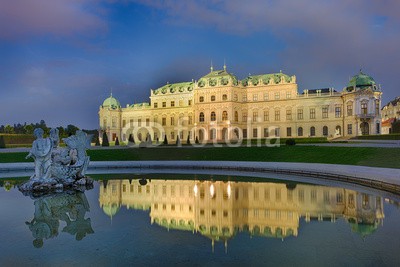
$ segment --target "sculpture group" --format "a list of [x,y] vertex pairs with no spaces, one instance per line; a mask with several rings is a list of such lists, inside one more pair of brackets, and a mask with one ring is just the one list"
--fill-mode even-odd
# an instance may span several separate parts
[[90,160],[86,153],[86,149],[90,147],[92,135],[87,135],[84,131],[78,130],[75,135],[62,139],[67,146],[63,148],[59,147],[60,142],[58,129],[51,129],[49,137],[43,138],[44,130],[37,127],[34,131],[34,135],[36,139],[33,143],[30,151],[26,158],[34,158],[35,172],[31,177],[29,181],[18,187],[22,192],[32,192],[36,193],[47,192],[57,190],[61,191],[67,188],[78,188],[81,186],[91,185],[93,182],[90,178],[84,177]]

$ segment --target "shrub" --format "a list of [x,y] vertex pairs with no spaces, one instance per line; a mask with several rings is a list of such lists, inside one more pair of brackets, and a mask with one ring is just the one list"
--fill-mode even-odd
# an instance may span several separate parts
[[163,143],[164,145],[168,145],[167,135],[164,135],[164,139]]
[[287,139],[285,143],[286,143],[287,146],[294,146],[296,143],[295,139],[291,138],[290,138],[288,139]]
[[108,146],[109,146],[109,143],[107,134],[104,132],[103,135],[102,145],[103,147]]
[[128,140],[128,145],[134,145],[135,143],[135,142],[134,138],[132,134],[130,134]]
[[95,138],[95,146],[100,146],[100,142],[98,136]]
[[188,145],[192,144],[190,142],[190,136],[188,135],[186,144],[187,143]]
[[115,142],[115,146],[119,146],[120,145],[118,137],[116,137]]
[[5,148],[5,146],[4,137],[2,136],[0,136],[0,148]]

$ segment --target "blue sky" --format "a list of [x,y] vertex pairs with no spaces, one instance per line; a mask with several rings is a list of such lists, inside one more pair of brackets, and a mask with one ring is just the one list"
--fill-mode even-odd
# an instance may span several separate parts
[[112,90],[123,106],[149,100],[150,90],[172,82],[189,81],[208,74],[211,60],[215,69],[222,68],[225,60],[229,70],[241,79],[250,74],[270,73],[282,71],[290,75],[296,75],[300,93],[305,89],[332,87],[341,91],[352,76],[362,70],[373,77],[382,86],[384,104],[400,94],[398,84],[400,65],[400,1],[390,0],[375,1],[369,0],[339,1],[285,0],[229,0],[33,0],[0,0],[0,124],[29,123],[44,120],[52,127],[70,124],[87,129],[98,128],[98,107]]

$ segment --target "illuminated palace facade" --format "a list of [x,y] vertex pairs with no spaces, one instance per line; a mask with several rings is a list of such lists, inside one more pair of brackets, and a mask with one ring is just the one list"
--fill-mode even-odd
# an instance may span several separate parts
[[105,213],[111,217],[116,216],[120,208],[124,206],[128,209],[150,210],[151,222],[166,228],[196,232],[206,236],[213,240],[227,240],[239,232],[247,232],[252,235],[257,235],[276,238],[282,238],[298,235],[301,217],[307,222],[312,221],[327,221],[334,222],[338,219],[344,219],[351,225],[352,229],[362,235],[366,235],[375,231],[383,222],[384,216],[383,201],[381,197],[342,188],[307,184],[298,184],[292,185],[283,183],[261,182],[252,182],[181,180],[161,180],[155,179],[147,180],[147,185],[141,185],[138,180],[116,180],[100,181],[99,203]]
[[126,141],[131,133],[141,141],[149,135],[154,140],[163,140],[165,134],[169,142],[175,142],[179,135],[180,140],[185,140],[189,137],[192,143],[197,137],[201,142],[222,141],[242,139],[256,139],[274,137],[323,137],[332,138],[374,134],[381,134],[381,88],[375,82],[373,78],[361,72],[353,77],[345,88],[340,93],[331,88],[308,90],[299,93],[295,77],[280,73],[251,75],[241,80],[227,70],[225,65],[222,70],[212,70],[208,74],[196,81],[168,84],[151,91],[150,102],[121,106],[120,102],[112,95],[104,101],[99,110],[100,138],[105,131],[110,141],[117,139]]

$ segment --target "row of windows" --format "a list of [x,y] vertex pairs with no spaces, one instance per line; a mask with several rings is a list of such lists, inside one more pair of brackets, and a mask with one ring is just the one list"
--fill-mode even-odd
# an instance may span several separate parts
[[[183,107],[184,106],[184,102],[183,100],[179,100],[178,105],[179,103],[179,107]],[[175,107],[176,105],[175,101],[170,101],[170,103],[169,107]],[[161,102],[161,107],[165,108],[166,106],[167,108],[167,102],[163,101],[165,102]],[[153,105],[154,108],[158,108],[159,107],[158,102],[155,102]],[[192,100],[188,100],[187,105],[190,106],[192,105]]]
[[[281,92],[275,92],[274,95],[274,99],[277,100],[281,99]],[[269,93],[264,93],[263,95],[263,99],[264,101],[268,101],[270,99],[269,97]],[[255,101],[259,101],[259,94],[253,94],[252,96],[252,100]],[[286,99],[288,99],[292,98],[292,93],[289,91],[288,91],[284,94],[286,95]],[[247,94],[242,94],[242,100],[243,102],[247,102],[248,101],[247,96]],[[238,95],[234,93],[232,101],[238,101]],[[223,94],[222,97],[222,101],[224,101],[228,100],[228,96],[225,94]],[[199,102],[205,102],[205,98],[204,96],[200,96],[199,98]],[[211,94],[210,101],[216,101],[216,96]]]
[[[129,185],[129,192],[133,193],[135,191],[140,194],[145,192],[146,194],[150,194],[150,186],[137,186],[137,190],[134,190],[134,185]],[[249,193],[247,189],[239,190],[237,187],[234,191],[234,195],[235,199],[239,199],[239,193],[243,199],[248,199],[248,193]],[[273,201],[274,200],[278,202],[281,201],[282,195],[282,189],[276,187]],[[266,187],[263,191],[264,200],[271,200],[271,189]],[[330,191],[324,190],[323,193],[323,199],[325,203],[330,203],[331,200],[330,195]],[[261,190],[257,188],[253,188],[253,200],[260,200],[260,196]],[[316,188],[310,191],[310,196],[311,202],[315,202],[318,200]],[[336,203],[342,204],[344,200],[343,193],[341,192],[336,192]],[[299,188],[298,193],[298,198],[300,201],[304,201],[304,190]],[[287,189],[287,200],[292,201],[293,199],[293,191]],[[170,196],[176,196],[176,190],[175,186],[170,186]],[[162,189],[162,195],[165,196],[167,195],[167,186],[163,184]],[[199,197],[204,198],[205,196],[205,192],[204,188],[200,188]],[[122,184],[122,192],[126,193],[128,188],[127,184]],[[180,196],[184,196],[184,192],[183,187],[179,187]],[[225,190],[223,194],[223,199],[228,199],[228,194]],[[117,193],[115,184],[111,188],[112,193]],[[193,191],[189,187],[189,197],[193,197]],[[158,195],[157,194],[157,187],[154,187],[154,194]],[[175,210],[175,206],[173,203],[171,206],[171,210]],[[158,209],[158,205],[157,203],[153,205],[155,209]],[[212,199],[216,199],[216,194],[215,192]],[[192,211],[192,206],[189,206],[189,211]],[[164,211],[166,208],[165,204],[163,204]],[[106,188],[103,188],[104,192],[106,192]],[[182,210],[182,205],[180,209]]]
[[[259,115],[258,111],[253,111],[252,116],[252,121],[257,122],[261,121],[261,117]],[[281,110],[274,110],[274,121],[281,121]],[[303,109],[297,109],[297,120],[303,120],[304,118],[303,113]],[[316,119],[316,108],[310,108],[310,114],[309,119]],[[322,107],[322,118],[328,118],[328,107]],[[286,111],[286,120],[292,120],[293,118],[291,108]],[[263,121],[270,121],[269,111],[263,111]],[[335,107],[335,117],[341,117],[341,107]],[[242,122],[247,122],[248,118],[248,114],[245,110],[242,114]],[[223,110],[222,115],[222,121],[228,120],[228,112]],[[216,121],[216,114],[213,110],[210,114],[210,121]],[[205,115],[202,111],[199,115],[199,122],[205,122]],[[237,122],[239,121],[239,115],[238,111],[234,111],[234,121]]]

